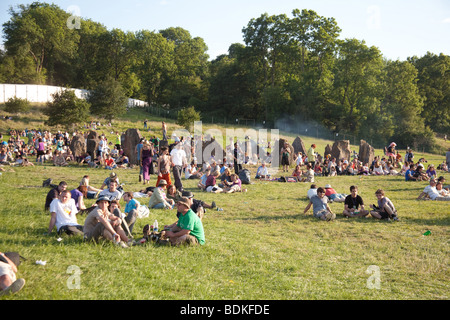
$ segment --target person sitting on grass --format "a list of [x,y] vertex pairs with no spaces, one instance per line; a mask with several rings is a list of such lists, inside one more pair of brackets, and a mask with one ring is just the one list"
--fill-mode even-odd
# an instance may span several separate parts
[[390,199],[386,197],[384,192],[382,189],[378,189],[375,193],[376,196],[378,201],[378,206],[372,205],[370,205],[372,211],[370,211],[371,216],[377,219],[381,219],[390,221],[391,218],[395,221],[399,221],[398,217],[397,212],[394,205]]
[[112,170],[118,167],[115,161],[112,157],[111,154],[107,154],[106,156],[105,163],[105,169]]
[[307,195],[308,199],[311,199],[311,197],[317,195],[317,185],[315,184],[313,184],[309,187],[311,188],[307,191]]
[[167,184],[166,180],[163,179],[159,181],[159,185],[155,188],[154,189],[152,194],[149,200],[149,204],[148,206],[149,208],[160,209],[173,209],[175,205],[175,204],[174,200],[170,199],[167,198],[166,193]]
[[317,195],[311,197],[310,202],[304,210],[305,216],[309,209],[313,206],[313,215],[314,217],[324,221],[330,221],[335,219],[336,215],[332,211],[328,204],[328,199],[325,195],[325,190],[320,186],[317,190]]
[[13,294],[21,290],[25,284],[25,280],[22,278],[17,279],[16,275],[18,271],[17,266],[8,256],[8,255],[0,251],[0,296],[4,296],[6,295]]
[[443,187],[443,183],[438,181],[436,185],[436,188],[440,196],[449,197],[450,197],[450,192],[446,189]]
[[176,204],[177,210],[180,214],[178,221],[170,225],[167,225],[163,228],[167,231],[164,231],[165,235],[169,240],[172,245],[176,245],[178,246],[182,244],[193,245],[199,244],[204,246],[205,242],[205,238],[203,225],[199,217],[193,212],[189,199],[183,196]]
[[330,202],[344,202],[347,195],[345,194],[338,194],[334,188],[329,184],[328,184],[326,185],[325,186],[326,196],[327,196]]
[[269,172],[268,174],[268,169],[266,165],[265,161],[263,161],[260,167],[258,167],[256,174],[255,179],[260,179],[260,180],[264,179],[269,179],[270,177]]
[[415,175],[415,166],[414,164],[410,164],[409,168],[405,173],[405,181],[417,181],[417,177],[413,176]]
[[65,191],[67,188],[67,184],[65,181],[61,181],[58,186],[56,186],[50,190],[47,194],[45,204],[45,209],[46,211],[49,210],[51,202],[55,199],[56,199],[60,196],[61,192]]
[[303,173],[301,169],[301,166],[300,165],[296,165],[296,166],[293,172],[292,171],[292,176],[297,178],[298,181],[302,180],[301,179],[301,177]]
[[367,216],[370,212],[368,210],[364,210],[364,204],[363,200],[358,194],[358,187],[356,186],[351,186],[350,188],[350,192],[351,194],[346,197],[345,200],[345,207],[343,211],[343,215],[346,217],[363,217]]
[[205,190],[208,192],[216,193],[220,193],[224,190],[216,185],[216,180],[220,173],[218,170],[216,170],[209,176],[208,177],[205,184],[206,188]]
[[247,190],[246,188],[242,189],[242,183],[237,174],[234,173],[230,175],[231,181],[231,185],[228,185],[230,186],[224,188],[223,191],[225,193],[244,192],[248,191]]
[[131,237],[131,233],[133,230],[134,225],[139,214],[138,214],[140,206],[140,202],[135,199],[132,192],[125,192],[123,196],[123,200],[125,201],[126,205],[124,211],[124,212],[121,217],[127,224],[130,232],[129,236]]
[[117,189],[118,185],[117,181],[113,180],[111,180],[109,184],[109,185],[108,189],[106,189],[100,192],[98,196],[101,197],[107,196],[110,200],[120,200],[122,196],[122,192],[121,192]]
[[78,224],[76,216],[78,212],[74,199],[72,199],[70,190],[65,190],[60,193],[59,198],[53,200],[50,205],[50,210],[51,216],[47,234],[51,234],[55,225],[57,230],[58,235],[65,233],[69,235],[83,235],[83,227]]
[[209,177],[211,172],[210,168],[208,168],[203,175],[202,175],[198,184],[197,187],[202,190],[205,191],[206,187],[206,181],[208,177]]
[[415,177],[417,181],[427,181],[431,178],[423,171],[423,166],[417,166],[416,169],[415,173],[414,171],[413,177]]
[[54,165],[57,166],[67,166],[68,164],[66,160],[62,154],[61,151],[56,151],[55,156],[53,160]]
[[431,178],[435,178],[437,175],[436,171],[433,164],[430,164],[427,169],[426,172],[427,175]]
[[90,212],[85,221],[83,229],[85,240],[97,242],[100,238],[104,238],[117,244],[124,248],[128,247],[127,243],[129,240],[121,226],[122,221],[109,211],[109,207],[110,201],[108,197],[99,197],[96,202],[97,205],[95,209]]

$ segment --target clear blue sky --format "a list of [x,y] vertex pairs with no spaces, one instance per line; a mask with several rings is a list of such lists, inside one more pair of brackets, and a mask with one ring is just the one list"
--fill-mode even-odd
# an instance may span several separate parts
[[[59,0],[50,1],[66,11],[70,8],[76,8],[82,17],[104,24],[108,29],[117,28],[127,31],[147,30],[156,31],[170,27],[181,27],[187,29],[193,37],[200,37],[204,39],[209,49],[208,53],[212,59],[221,54],[226,53],[231,43],[243,43],[242,30],[252,18],[256,18],[266,12],[270,15],[286,13],[290,18],[293,9],[310,9],[325,17],[334,17],[342,30],[341,38],[354,38],[366,41],[367,45],[378,47],[386,58],[394,60],[398,59],[403,60],[414,55],[421,57],[428,51],[438,54],[442,53],[450,55],[450,0],[295,0],[229,0],[225,1],[207,0]],[[34,1],[0,0],[0,24],[9,20],[8,8],[17,4],[28,4]]]

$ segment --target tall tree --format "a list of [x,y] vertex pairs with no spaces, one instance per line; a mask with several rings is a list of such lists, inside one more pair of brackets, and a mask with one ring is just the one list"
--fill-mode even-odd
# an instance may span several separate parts
[[[9,55],[24,57],[28,56],[32,58],[34,63],[35,79],[36,83],[45,83],[45,70],[47,70],[47,77],[51,80],[55,77],[57,72],[56,68],[58,64],[68,64],[75,54],[79,37],[76,31],[67,28],[67,20],[71,15],[55,5],[50,5],[45,3],[33,2],[32,4],[26,5],[18,5],[16,10],[12,6],[9,11],[11,19],[2,25],[5,39],[5,47]],[[53,85],[59,83],[49,82]]]
[[435,131],[439,133],[448,133],[450,130],[450,56],[442,54],[438,55],[428,52],[426,55],[420,58],[415,57],[408,59],[418,70],[418,86],[420,94],[425,97],[423,110],[421,115],[427,125]]

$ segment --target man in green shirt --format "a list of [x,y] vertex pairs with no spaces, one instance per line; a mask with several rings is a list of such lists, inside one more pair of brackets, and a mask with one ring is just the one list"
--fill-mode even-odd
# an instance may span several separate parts
[[193,245],[197,244],[204,245],[205,243],[205,238],[203,226],[201,221],[197,215],[190,208],[191,204],[188,198],[183,197],[176,203],[177,211],[181,213],[179,220],[171,225],[165,226],[165,230],[170,229],[164,233],[170,240],[171,244],[174,245],[186,244]]

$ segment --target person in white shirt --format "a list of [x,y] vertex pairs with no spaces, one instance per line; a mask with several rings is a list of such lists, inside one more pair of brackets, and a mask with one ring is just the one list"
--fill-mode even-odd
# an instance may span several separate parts
[[172,167],[174,179],[174,183],[177,189],[178,190],[182,192],[183,190],[183,185],[181,179],[181,175],[182,169],[186,166],[186,162],[187,156],[184,150],[179,142],[177,142],[176,146],[172,149],[171,153],[170,153],[172,161]]
[[310,200],[313,196],[317,195],[317,186],[314,184],[313,183],[310,187],[310,188],[307,192],[307,196]]
[[262,162],[261,166],[257,169],[257,171],[255,179],[268,179],[270,176],[268,172],[268,168],[266,166],[265,162]]
[[51,217],[48,230],[48,234],[50,234],[56,225],[58,235],[64,232],[70,235],[83,235],[83,226],[79,225],[77,221],[76,215],[78,212],[74,199],[72,199],[70,191],[66,190],[61,192],[60,196],[51,202],[50,207]]
[[424,189],[417,199],[417,200],[426,199],[426,197],[428,197],[432,200],[445,201],[450,201],[450,196],[444,196],[440,194],[436,187],[437,184],[435,179],[430,179],[430,183]]

